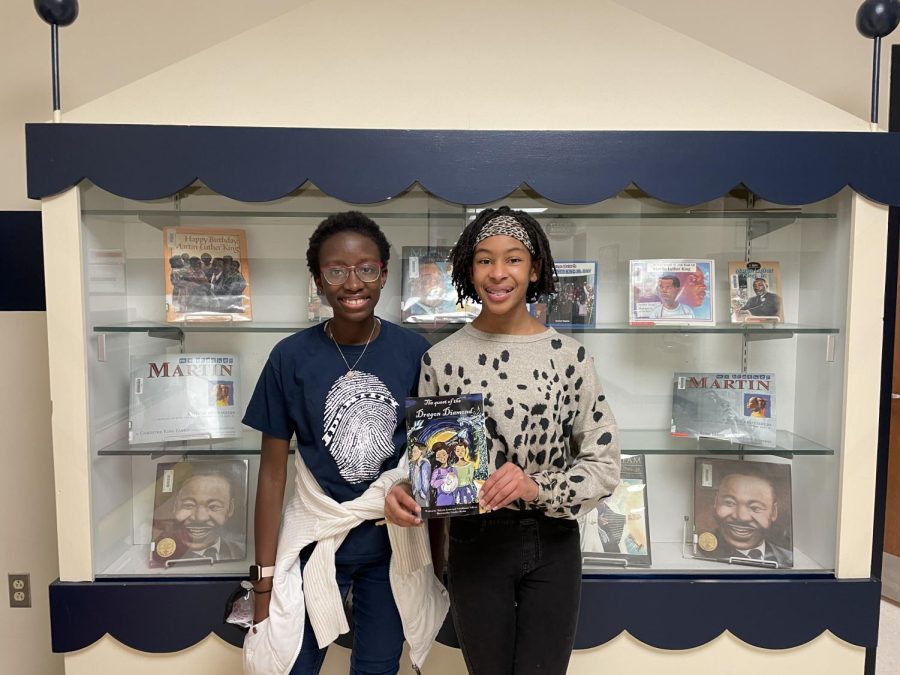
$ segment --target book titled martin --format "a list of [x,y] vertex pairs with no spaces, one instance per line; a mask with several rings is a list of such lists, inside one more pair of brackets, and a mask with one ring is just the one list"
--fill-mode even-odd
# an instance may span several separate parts
[[248,321],[252,319],[250,285],[250,275],[245,231],[238,229],[220,229],[189,227],[165,227],[164,232],[164,247],[166,298],[166,321],[171,322],[209,322]]
[[482,394],[464,394],[455,396],[415,397],[406,399],[409,473],[413,496],[420,507],[423,518],[442,517],[480,513],[479,497],[481,488],[491,471],[485,433],[485,421]]
[[708,259],[646,259],[630,261],[631,290],[629,320],[632,325],[658,325],[667,324],[690,325],[711,325],[715,323],[714,299],[715,277],[715,261]]
[[467,300],[460,304],[458,295],[452,281],[452,266],[448,260],[452,247],[443,246],[423,247],[402,247],[401,276],[401,320],[405,323],[463,323],[471,321],[480,313],[481,305]]
[[129,444],[154,443],[183,440],[235,438],[241,436],[238,365],[235,355],[225,354],[197,353],[198,354],[162,355],[146,359],[132,359],[129,429]]
[[729,262],[731,323],[772,323],[784,321],[781,284],[780,265],[778,261],[750,262]]
[[731,442],[766,447],[775,447],[776,430],[775,425],[775,375],[768,373],[675,373],[671,432],[673,436],[696,438],[705,437],[726,440]]

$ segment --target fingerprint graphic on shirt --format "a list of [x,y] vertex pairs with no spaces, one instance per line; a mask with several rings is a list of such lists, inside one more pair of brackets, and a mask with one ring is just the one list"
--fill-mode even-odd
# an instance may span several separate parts
[[324,423],[324,444],[335,460],[341,476],[350,484],[370,481],[377,476],[384,461],[394,454],[393,434],[396,428],[398,404],[385,384],[375,375],[355,370],[352,377],[342,376],[331,387],[326,397]]

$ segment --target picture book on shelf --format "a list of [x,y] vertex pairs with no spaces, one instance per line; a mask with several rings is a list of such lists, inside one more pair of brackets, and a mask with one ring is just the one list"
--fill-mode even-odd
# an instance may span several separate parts
[[645,460],[643,455],[622,455],[621,460],[621,479],[613,494],[602,501],[597,508],[578,518],[584,566],[603,565],[605,561],[625,561],[628,566],[651,566],[651,555]]
[[776,432],[775,397],[775,376],[769,373],[698,373],[676,372],[673,391],[671,435],[679,437],[699,438],[704,437],[763,447],[775,447]]
[[479,497],[481,487],[491,471],[485,434],[482,394],[464,394],[455,396],[413,397],[406,399],[409,473],[413,496],[421,508],[422,518],[475,514],[480,512]]
[[555,260],[555,267],[557,278],[556,292],[548,296],[542,296],[529,306],[531,313],[535,318],[549,326],[560,327],[594,326],[596,322],[596,307],[598,266],[597,261]]
[[129,444],[160,443],[183,440],[236,438],[242,435],[239,395],[239,371],[236,356],[228,354],[196,353],[195,354],[159,355],[148,359],[133,357],[132,362],[128,432]]
[[780,263],[776,261],[750,262],[729,262],[730,298],[731,323],[751,323],[784,322],[780,269]]
[[308,286],[308,305],[307,320],[310,322],[320,322],[332,318],[334,314],[333,309],[328,303],[327,299],[323,294],[319,294],[314,277],[310,275]]
[[171,322],[201,321],[218,322],[251,320],[252,316],[249,267],[245,231],[238,229],[222,229],[187,227],[165,227],[164,232],[165,286],[166,290],[166,321]]
[[694,556],[728,563],[773,568],[791,568],[794,564],[792,521],[791,463],[783,463],[697,457],[695,461],[694,500]]
[[714,261],[709,259],[647,259],[630,261],[631,294],[629,320],[632,325],[715,325],[714,299],[715,277]]
[[460,306],[458,295],[451,280],[452,268],[448,260],[452,247],[447,246],[419,247],[403,246],[402,250],[401,273],[401,321],[405,323],[463,323],[471,321],[480,313],[480,304],[467,300]]
[[211,461],[212,460],[184,461],[174,463],[160,463],[157,468],[154,496],[150,567],[168,567],[178,564],[214,564],[219,562],[245,559],[247,542],[247,506],[248,460],[236,459]]

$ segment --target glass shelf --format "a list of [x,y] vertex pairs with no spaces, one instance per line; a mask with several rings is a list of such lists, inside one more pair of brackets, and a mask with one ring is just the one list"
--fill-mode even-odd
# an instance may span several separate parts
[[[836,327],[790,324],[752,324],[748,325],[724,323],[708,326],[662,325],[654,326],[633,326],[623,322],[622,324],[604,324],[587,327],[576,326],[556,327],[557,331],[563,333],[630,334],[733,334],[760,335],[776,337],[790,337],[796,334],[838,334],[840,329]],[[148,321],[133,322],[99,325],[93,327],[94,333],[155,333],[157,337],[165,337],[164,333],[170,333],[174,340],[182,333],[193,332],[220,333],[234,332],[245,333],[292,333],[311,327],[315,323],[263,322],[187,322],[174,324]],[[453,333],[465,324],[416,323],[402,325],[414,331],[424,333]]]
[[[776,448],[768,448],[733,443],[715,439],[689,439],[672,437],[668,430],[622,430],[619,435],[622,454],[673,455],[776,455],[782,456],[805,455],[834,455],[834,450],[787,431],[780,430],[776,431]],[[230,439],[180,441],[158,444],[129,445],[127,439],[123,438],[99,450],[98,454],[102,456],[177,456],[256,455],[260,454],[261,432],[246,429],[240,438]],[[292,440],[291,451],[297,446]]]

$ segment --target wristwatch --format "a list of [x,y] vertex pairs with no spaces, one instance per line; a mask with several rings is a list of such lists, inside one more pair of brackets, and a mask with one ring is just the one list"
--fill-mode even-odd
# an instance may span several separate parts
[[257,564],[254,564],[249,566],[249,580],[254,583],[266,578],[273,577],[275,570],[275,566],[270,566],[264,567]]

